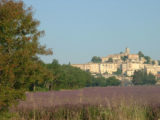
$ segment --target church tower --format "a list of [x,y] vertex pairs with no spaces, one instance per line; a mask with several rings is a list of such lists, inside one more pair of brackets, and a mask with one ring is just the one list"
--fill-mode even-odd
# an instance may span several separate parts
[[131,54],[130,53],[130,49],[128,48],[126,48],[125,53],[127,55]]

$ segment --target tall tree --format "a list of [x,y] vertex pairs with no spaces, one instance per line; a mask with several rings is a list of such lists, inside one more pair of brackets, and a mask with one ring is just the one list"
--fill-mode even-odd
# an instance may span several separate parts
[[[4,107],[8,108],[10,104],[14,103],[18,99],[22,98],[22,95],[24,95],[24,91],[29,90],[33,90],[36,84],[42,82],[42,77],[46,76],[45,72],[40,63],[37,55],[47,55],[52,54],[52,52],[49,48],[47,51],[45,46],[41,46],[39,42],[39,38],[44,32],[37,29],[39,25],[39,21],[35,20],[33,17],[32,9],[30,7],[28,8],[27,9],[22,1],[6,0],[0,0],[0,59],[0,99],[0,109],[1,111]],[[43,75],[38,74],[43,72]],[[6,91],[3,90],[5,89]]]

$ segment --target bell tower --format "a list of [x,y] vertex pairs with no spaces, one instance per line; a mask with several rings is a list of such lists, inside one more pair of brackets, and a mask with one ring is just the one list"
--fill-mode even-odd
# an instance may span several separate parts
[[128,48],[126,48],[125,53],[127,55],[131,54],[130,53],[130,49]]

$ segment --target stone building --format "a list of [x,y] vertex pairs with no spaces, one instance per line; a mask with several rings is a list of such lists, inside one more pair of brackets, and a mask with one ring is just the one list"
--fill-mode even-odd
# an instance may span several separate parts
[[[151,73],[155,75],[158,75],[156,74],[160,73],[160,67],[157,62],[158,61],[153,62],[155,63],[154,65],[150,64],[145,64],[146,61],[145,58],[141,57],[141,59],[138,54],[130,54],[130,49],[128,48],[127,47],[124,53],[109,55],[105,57],[101,57],[102,61],[101,63],[92,63],[92,62],[85,64],[72,64],[72,66],[77,67],[81,69],[86,71],[90,71],[93,74],[101,74],[105,76],[105,77],[108,76],[114,75],[115,72],[117,72],[117,70],[121,70],[123,75],[130,77],[133,75],[136,70],[140,70],[143,69],[147,71],[147,73]],[[107,60],[112,59],[112,62],[111,62]]]

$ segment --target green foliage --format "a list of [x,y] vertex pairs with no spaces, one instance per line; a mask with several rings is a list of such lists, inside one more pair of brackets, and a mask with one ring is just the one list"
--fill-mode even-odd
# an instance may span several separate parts
[[4,112],[0,114],[0,119],[3,120],[20,120],[20,116],[16,113],[6,112]]
[[101,63],[102,61],[103,60],[99,57],[97,56],[93,56],[95,57],[92,57],[91,61],[94,63]]
[[152,74],[151,73],[147,74],[147,72],[143,70],[138,70],[140,71],[135,71],[135,74],[134,72],[132,83],[135,85],[152,85],[156,84],[157,81],[156,80],[155,76]]
[[52,73],[54,77],[48,84],[49,84],[49,90],[53,90],[66,89],[75,89],[82,88],[88,86],[91,82],[92,77],[90,73],[82,70],[78,68],[74,67],[73,67],[70,65],[60,65],[57,60],[53,60],[53,62],[52,63],[47,65],[48,68]]
[[53,76],[54,76],[52,80],[48,81],[47,83],[49,87],[47,88],[50,90],[70,89],[76,89],[85,87],[98,86],[109,86],[120,85],[120,81],[116,79],[113,77],[106,79],[101,75],[100,74],[96,77],[92,76],[90,72],[84,71],[78,68],[74,67],[73,67],[70,65],[60,65],[57,60],[52,60],[54,61],[50,64],[48,64],[46,65],[48,69],[52,72]]
[[23,3],[22,1],[6,0],[1,0],[0,3],[0,59],[0,112],[8,109],[8,107],[14,104],[20,99],[24,98],[24,94],[26,90],[33,90],[37,84],[38,85],[43,84],[45,77],[48,79],[48,71],[42,64],[37,55],[47,55],[52,53],[51,50],[47,50],[46,51],[45,46],[41,46],[39,42],[38,43],[39,38],[43,33],[43,31],[39,31],[37,28],[39,25],[39,21],[33,19],[32,14],[32,9],[30,8],[25,8]]
[[155,61],[152,61],[152,65],[155,65],[156,64]]
[[121,83],[121,81],[117,79],[113,76],[114,77],[110,77],[106,79],[106,86],[119,86]]
[[116,75],[121,75],[122,73],[122,71],[119,67],[116,72],[112,73]]
[[138,52],[139,58],[144,57],[144,54],[140,51]]
[[150,64],[151,62],[151,58],[148,56],[144,56],[145,60],[146,60],[145,64]]
[[128,58],[128,56],[123,56],[122,55],[121,60],[126,61]]
[[3,112],[7,112],[8,108],[7,110],[8,106],[10,106],[14,103],[15,103],[19,102],[16,100],[21,99],[25,97],[23,93],[25,92],[22,90],[17,90],[13,88],[6,86],[5,86],[1,84],[0,87],[0,113]]
[[145,58],[146,61],[145,64],[150,64],[151,62],[151,57],[147,56],[146,56],[140,51],[138,52],[139,58],[143,58],[141,57]]
[[104,78],[103,76],[99,76],[95,78],[93,78],[91,86],[99,86],[103,87],[108,86],[119,86],[121,83],[122,82],[114,77]]
[[130,80],[124,79],[121,81],[121,86],[131,86],[132,84],[132,82]]
[[105,87],[106,85],[106,79],[102,76],[100,75],[92,79],[92,83],[91,83],[90,87],[92,86],[95,87],[93,86],[98,86]]
[[113,59],[111,58],[109,58],[107,62],[113,62]]

